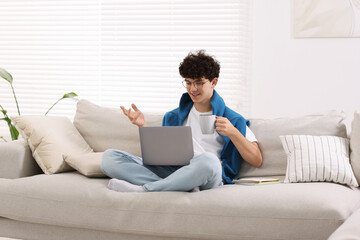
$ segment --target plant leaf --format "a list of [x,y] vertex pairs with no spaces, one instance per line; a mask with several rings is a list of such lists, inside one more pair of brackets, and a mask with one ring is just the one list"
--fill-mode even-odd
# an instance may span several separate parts
[[10,128],[11,121],[12,120],[7,117],[4,118],[0,118],[0,120],[3,120],[7,122]]
[[19,133],[17,129],[15,127],[11,122],[11,119],[7,117],[3,118],[0,118],[0,120],[3,120],[7,122],[11,136],[12,140],[17,140],[19,135]]
[[78,96],[76,93],[72,92],[68,93],[63,95],[65,96],[61,97],[64,99],[65,98],[73,98]]
[[11,84],[13,83],[13,78],[11,74],[4,69],[2,68],[0,68],[0,77],[1,77],[7,81]]
[[71,98],[75,100],[78,100],[75,98],[74,97],[78,96],[76,93],[72,92],[69,93],[65,94],[64,93],[63,97],[56,101],[48,110],[45,114],[46,116],[52,108],[60,101],[63,99],[67,98]]
[[1,118],[0,120],[3,120],[7,122],[9,129],[9,130],[11,134],[12,140],[17,140],[19,135],[19,133],[17,129],[15,127],[11,122],[11,120],[6,113],[8,112],[0,105],[1,111],[4,115],[4,118]]
[[19,133],[17,129],[16,130],[15,126],[10,123],[9,127],[10,129],[12,140],[17,140],[19,135]]

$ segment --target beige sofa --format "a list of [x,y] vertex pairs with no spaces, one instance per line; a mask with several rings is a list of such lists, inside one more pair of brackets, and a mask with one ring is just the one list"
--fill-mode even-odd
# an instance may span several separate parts
[[[31,116],[15,119],[18,128],[26,140],[21,140],[0,144],[0,237],[8,237],[24,239],[232,239],[327,239],[334,233],[334,239],[342,239],[341,225],[360,208],[360,188],[351,185],[336,183],[326,179],[314,182],[265,184],[261,185],[228,185],[215,189],[198,192],[119,193],[107,189],[108,178],[101,175],[99,164],[101,160],[101,152],[109,148],[115,148],[125,150],[135,154],[140,154],[137,128],[131,125],[119,110],[99,106],[82,99],[78,104],[73,126],[90,148],[86,147],[83,142],[72,142],[79,136],[59,127],[53,127],[48,118],[33,121]],[[288,182],[294,174],[288,164],[289,159],[280,140],[279,135],[302,135],[347,137],[346,129],[343,123],[344,115],[341,111],[332,111],[325,113],[293,118],[263,119],[251,119],[251,128],[257,138],[263,155],[264,163],[258,170],[244,163],[238,177],[263,176],[276,176]],[[356,112],[353,122],[352,132],[350,136],[351,156],[351,171],[355,180],[360,181],[360,149],[356,149],[355,145],[360,145],[360,112]],[[161,125],[162,114],[145,114],[150,125]],[[335,164],[337,160],[333,159],[332,166],[336,168]],[[61,162],[52,161],[56,158]]]

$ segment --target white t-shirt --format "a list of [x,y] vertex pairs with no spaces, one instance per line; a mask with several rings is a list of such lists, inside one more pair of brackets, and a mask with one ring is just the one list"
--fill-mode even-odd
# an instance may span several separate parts
[[[188,116],[183,123],[183,126],[191,126],[192,132],[193,141],[194,149],[194,156],[206,152],[211,152],[215,154],[220,160],[220,155],[223,148],[225,141],[216,131],[212,134],[202,134],[200,127],[199,115],[204,114],[212,114],[212,111],[204,113],[198,112],[194,105],[190,111]],[[253,142],[257,141],[256,137],[250,129],[246,125],[246,139]]]

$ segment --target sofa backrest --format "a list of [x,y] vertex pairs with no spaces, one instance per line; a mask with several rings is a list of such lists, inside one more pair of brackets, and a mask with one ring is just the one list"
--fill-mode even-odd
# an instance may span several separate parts
[[[123,150],[141,157],[141,153],[139,139],[138,127],[132,124],[126,116],[125,116],[120,108],[112,108],[99,106],[86,100],[80,100],[77,104],[77,109],[73,123],[85,140],[95,152],[102,152],[110,148]],[[148,126],[161,126],[162,122],[163,114],[156,114],[144,113]]]
[[259,168],[254,168],[244,161],[238,175],[239,177],[262,176],[278,176],[285,175],[287,164],[287,157],[281,143],[279,136],[284,135],[302,135],[325,136],[337,136],[346,138],[347,136],[346,126],[343,122],[346,116],[344,112],[339,110],[335,110],[324,113],[308,115],[299,117],[287,118],[265,119],[250,119],[250,129],[252,130],[256,137],[263,156],[263,165]]
[[[321,114],[317,114],[294,118],[260,119],[250,119],[250,127],[257,139],[263,156],[263,165],[259,168],[254,168],[244,162],[238,176],[242,177],[255,176],[278,176],[285,175],[287,163],[287,159],[279,137],[281,135],[292,135],[296,134],[301,135],[333,136],[346,137],[346,128],[343,122],[345,115],[343,111],[332,111]],[[86,100],[80,100],[77,105],[77,109],[74,121],[75,126],[86,141],[95,152],[102,152],[110,148],[123,150],[136,155],[141,156],[138,128],[132,124],[123,113],[121,109],[111,108],[99,106]],[[163,113],[154,114],[144,113],[148,126],[161,126],[162,123]]]

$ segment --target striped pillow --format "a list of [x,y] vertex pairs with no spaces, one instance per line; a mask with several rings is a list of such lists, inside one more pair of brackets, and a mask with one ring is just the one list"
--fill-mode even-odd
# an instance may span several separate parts
[[339,183],[351,186],[358,187],[358,185],[349,161],[349,139],[333,136],[321,136],[299,135],[288,135],[280,137],[283,147],[287,155],[287,169],[284,183],[297,182],[311,182],[322,181]]

